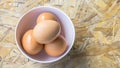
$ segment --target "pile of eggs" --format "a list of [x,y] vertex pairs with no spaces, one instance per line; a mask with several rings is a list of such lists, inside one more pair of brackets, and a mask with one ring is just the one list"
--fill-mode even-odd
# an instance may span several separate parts
[[44,49],[44,50],[46,53],[47,54],[50,56],[55,56],[53,57],[59,56],[65,52],[67,48],[67,44],[65,38],[60,34],[61,32],[61,26],[59,22],[57,17],[52,13],[48,12],[43,12],[45,13],[42,13],[37,17],[36,24],[34,28],[29,30],[25,32],[21,40],[23,47],[23,48],[26,52],[27,53],[31,55],[35,55],[39,53]]

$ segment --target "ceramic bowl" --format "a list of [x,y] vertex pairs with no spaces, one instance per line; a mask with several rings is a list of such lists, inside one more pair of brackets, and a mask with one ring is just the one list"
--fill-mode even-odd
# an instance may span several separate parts
[[[49,63],[57,61],[64,57],[71,49],[73,45],[75,38],[75,31],[74,26],[70,18],[62,11],[61,10],[54,7],[44,6],[38,6],[40,7],[36,7],[30,10],[22,16],[18,22],[17,27],[16,25],[16,29],[15,36],[18,49],[20,50],[22,54],[31,60],[36,61],[34,62],[45,63]],[[61,27],[61,31],[64,36],[66,41],[67,41],[68,47],[66,51],[61,55],[57,57],[52,57],[46,54],[44,50],[36,55],[30,55],[25,52],[23,48],[21,43],[21,39],[23,35],[27,30],[32,29],[33,29],[36,24],[36,20],[39,14],[44,12],[50,12],[55,14],[58,18],[60,22]]]

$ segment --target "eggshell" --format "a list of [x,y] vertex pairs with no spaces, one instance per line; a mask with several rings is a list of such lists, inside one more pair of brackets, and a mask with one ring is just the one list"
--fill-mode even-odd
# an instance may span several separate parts
[[57,56],[59,56],[65,52],[67,48],[67,44],[63,36],[59,36],[59,37],[50,43],[45,45],[45,51],[48,55],[56,57]]
[[44,20],[52,20],[57,21],[57,18],[53,13],[49,12],[43,12],[45,13],[41,13],[38,17],[37,20],[37,24]]
[[37,54],[38,53],[43,49],[43,45],[38,43],[38,41],[37,43],[32,34],[33,30],[29,30],[26,32],[25,33],[22,38],[22,44],[24,49],[28,54],[33,55]]
[[61,28],[60,24],[56,21],[50,20],[45,20],[43,21],[42,21],[34,27],[33,31],[33,35],[37,42],[44,44],[50,43],[52,41],[56,39],[56,36],[57,38],[60,34]]

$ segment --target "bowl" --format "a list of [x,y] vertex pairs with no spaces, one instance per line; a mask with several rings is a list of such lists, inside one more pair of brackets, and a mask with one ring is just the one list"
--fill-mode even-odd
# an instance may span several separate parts
[[[20,50],[22,54],[31,60],[36,61],[34,62],[45,63],[49,63],[57,61],[64,57],[64,56],[68,54],[68,53],[71,49],[73,45],[75,38],[75,31],[74,26],[70,18],[62,11],[61,10],[54,7],[44,6],[41,6],[33,8],[23,15],[18,22],[17,26],[16,27],[15,37],[17,46],[19,50]],[[33,29],[36,24],[36,20],[39,14],[43,12],[50,12],[55,14],[58,18],[60,22],[61,27],[61,31],[63,35],[64,36],[68,46],[67,50],[61,55],[57,57],[52,57],[46,54],[44,50],[41,50],[43,51],[35,55],[30,55],[25,52],[22,46],[21,39],[23,35],[27,30],[32,29]]]

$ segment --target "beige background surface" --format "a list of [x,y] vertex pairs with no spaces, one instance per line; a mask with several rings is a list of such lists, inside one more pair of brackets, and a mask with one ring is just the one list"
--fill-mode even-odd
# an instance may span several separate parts
[[[120,68],[120,21],[120,0],[0,0],[0,68]],[[26,12],[32,8],[38,6],[52,6],[60,9],[64,11],[72,20],[74,24],[76,31],[76,37],[74,45],[72,49],[67,56],[66,56],[62,59],[56,62],[48,64],[42,64],[31,61],[21,54],[21,52],[17,49],[15,41],[15,27],[18,22],[19,18]]]

